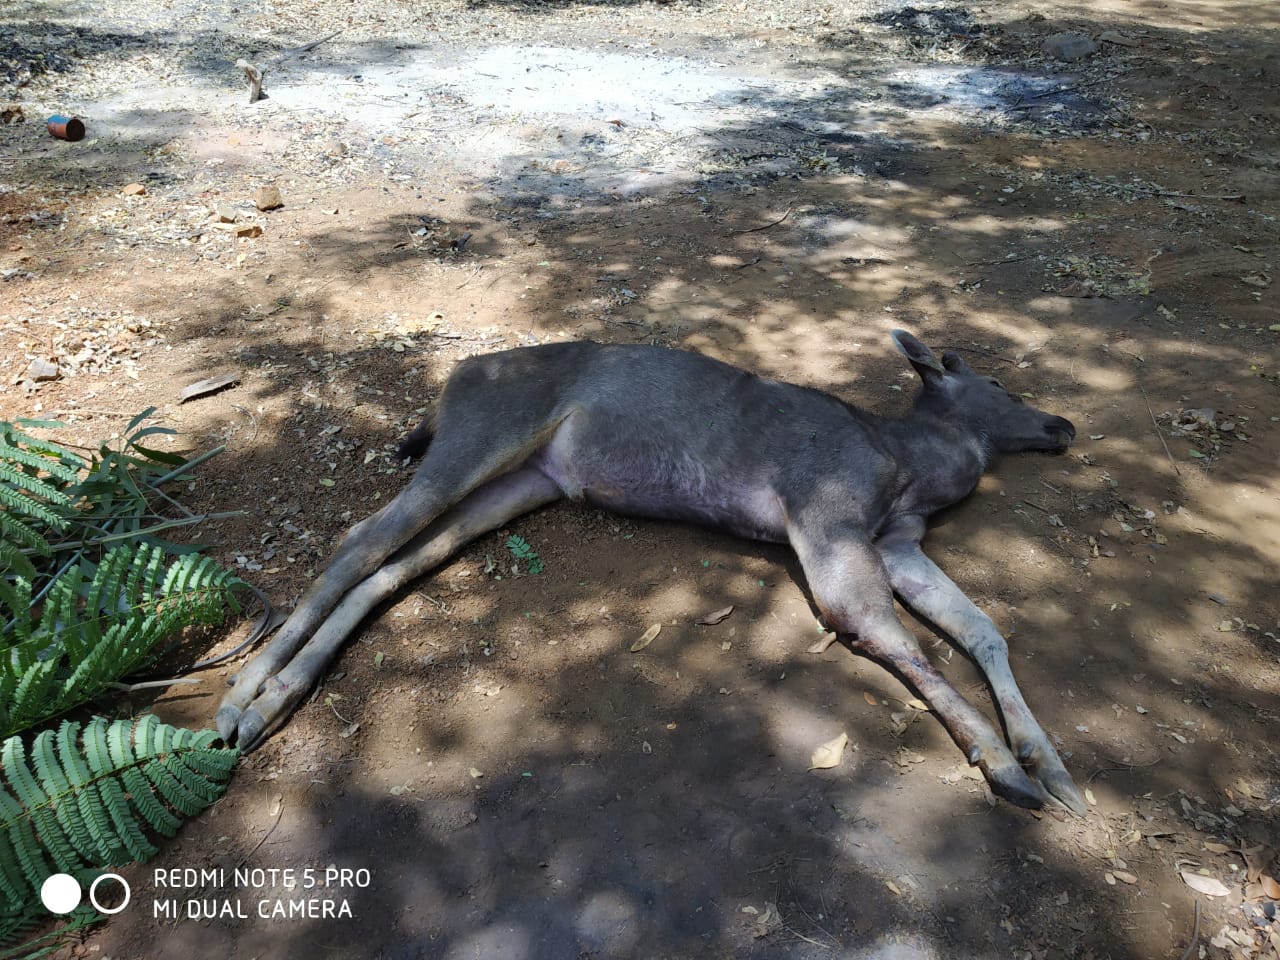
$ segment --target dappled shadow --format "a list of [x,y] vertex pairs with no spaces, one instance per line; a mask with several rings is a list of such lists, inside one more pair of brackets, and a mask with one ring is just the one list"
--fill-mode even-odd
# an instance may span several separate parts
[[[438,257],[407,238],[438,210],[430,193],[347,231],[316,217],[289,222],[299,251],[268,248],[242,284],[229,244],[170,322],[170,337],[188,346],[171,375],[195,379],[212,357],[243,372],[241,392],[221,405],[182,411],[188,429],[216,434],[236,422],[233,444],[190,495],[200,508],[243,504],[249,515],[203,535],[251,557],[277,600],[298,592],[344,528],[400,488],[405,475],[384,456],[465,353],[573,336],[684,347],[828,390],[877,410],[901,409],[913,386],[885,337],[897,325],[966,357],[1081,429],[1068,458],[1011,457],[929,535],[925,548],[1012,635],[1013,665],[1032,707],[1100,806],[1087,824],[1037,819],[985,798],[933,717],[913,717],[893,679],[836,649],[819,658],[801,653],[816,626],[789,553],[666,525],[611,521],[587,509],[559,505],[513,524],[549,562],[542,580],[482,573],[502,542],[488,537],[370,621],[317,698],[244,767],[227,800],[164,855],[169,863],[339,864],[374,872],[350,922],[158,924],[137,916],[116,920],[104,951],[152,938],[156,956],[338,951],[374,956],[889,956],[904,944],[922,957],[997,956],[1051,941],[1063,957],[1178,955],[1186,943],[1191,900],[1167,864],[1208,837],[1275,839],[1275,758],[1266,733],[1280,709],[1272,641],[1276,544],[1254,534],[1273,529],[1274,401],[1272,339],[1251,325],[1218,336],[1218,317],[1256,317],[1248,292],[1224,288],[1210,310],[1178,261],[1160,273],[1166,238],[1205,231],[1215,252],[1240,240],[1200,205],[1121,187],[1160,158],[1170,193],[1230,193],[1241,164],[1219,158],[1213,181],[1131,136],[1098,144],[1073,130],[1048,143],[1015,123],[988,149],[989,129],[939,117],[886,131],[913,101],[885,85],[871,109],[812,93],[768,101],[755,120],[706,130],[708,167],[629,188],[510,161],[449,209],[450,235],[470,240]],[[1253,432],[1199,461],[1152,419],[1184,407],[1212,406]],[[808,772],[811,748],[847,728],[857,751],[837,772]],[[1275,244],[1275,193],[1250,194],[1252,244]],[[1142,865],[1141,885],[1097,890],[1117,857]],[[506,304],[497,335],[467,329],[479,300]],[[157,705],[199,723],[217,697]],[[651,620],[665,623],[658,643],[634,656],[626,648]],[[945,669],[982,704],[982,682],[959,659]],[[422,317],[440,306],[450,325],[426,332],[387,316]],[[688,627],[694,616],[733,603],[736,615],[717,628]],[[1092,843],[1100,822],[1121,848]],[[1169,50],[1148,70],[1181,69]],[[417,158],[390,154],[388,163],[413,172]],[[235,841],[212,852],[204,829]],[[1194,42],[1192,35],[1164,26],[1161,39]],[[280,827],[264,812],[281,798]]]

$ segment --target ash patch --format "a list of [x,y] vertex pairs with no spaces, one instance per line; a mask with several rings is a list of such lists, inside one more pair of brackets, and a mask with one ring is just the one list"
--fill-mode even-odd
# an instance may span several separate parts
[[1101,105],[1076,94],[1070,77],[1057,77],[1011,69],[938,65],[899,70],[887,75],[885,86],[890,96],[901,106],[915,111],[936,112],[952,122],[1024,123],[1047,124],[1063,130],[1084,130],[1096,127],[1105,119],[1106,109]]
[[898,30],[921,39],[944,40],[972,40],[982,35],[985,28],[976,21],[969,9],[959,6],[946,6],[923,8],[906,6],[865,18],[868,22]]

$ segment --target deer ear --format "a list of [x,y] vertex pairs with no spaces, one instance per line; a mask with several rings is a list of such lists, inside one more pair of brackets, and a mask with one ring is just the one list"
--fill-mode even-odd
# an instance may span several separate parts
[[906,330],[896,329],[891,332],[891,336],[897,348],[908,360],[926,384],[946,373],[944,366],[926,346]]

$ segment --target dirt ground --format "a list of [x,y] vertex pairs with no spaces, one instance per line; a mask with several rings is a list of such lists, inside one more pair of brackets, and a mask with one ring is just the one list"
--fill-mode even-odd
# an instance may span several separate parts
[[[886,337],[895,326],[952,349],[1080,429],[1067,456],[1008,458],[929,534],[926,549],[1006,632],[1023,691],[1091,803],[1087,818],[1031,814],[992,799],[938,723],[894,677],[840,647],[808,655],[820,626],[788,550],[561,504],[512,524],[546,565],[532,576],[495,534],[476,542],[372,618],[288,725],[243,763],[225,798],[129,877],[132,905],[59,955],[75,957],[668,958],[1247,958],[1277,956],[1272,849],[1280,843],[1280,776],[1274,739],[1280,708],[1280,320],[1275,281],[1280,243],[1280,6],[1187,0],[912,8],[886,3],[343,3],[15,2],[0,11],[0,99],[20,104],[26,121],[0,125],[0,417],[60,417],[76,440],[107,436],[148,405],[189,450],[227,446],[182,493],[190,509],[244,515],[203,525],[196,536],[287,608],[323,564],[346,527],[394,495],[409,474],[391,456],[461,357],[510,346],[576,338],[675,345],[827,390],[876,410],[901,410],[916,383]],[[202,674],[203,685],[101,708],[207,727],[238,660]],[[940,667],[986,711],[991,699],[974,669],[924,626],[908,619]],[[358,871],[307,891],[243,871],[329,869]],[[327,901],[352,915],[260,919],[257,904]],[[90,136],[77,144],[51,139],[43,120],[57,111],[84,117]],[[236,58],[270,62],[264,101],[249,106]],[[1058,32],[1087,34],[1098,49],[1065,63],[1042,46]],[[844,730],[852,741],[839,767],[809,771],[812,750]],[[184,649],[188,662],[234,645],[246,624]],[[179,403],[187,384],[224,373],[235,386]],[[273,183],[284,206],[259,212],[254,191]],[[226,871],[161,885],[155,870]],[[653,623],[664,629],[642,652],[628,648]],[[730,604],[734,612],[714,627],[692,622]]]

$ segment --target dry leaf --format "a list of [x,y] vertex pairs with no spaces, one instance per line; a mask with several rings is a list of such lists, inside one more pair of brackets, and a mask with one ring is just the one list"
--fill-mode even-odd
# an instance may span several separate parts
[[193,398],[206,395],[239,383],[240,377],[234,374],[227,374],[206,378],[191,384],[181,390],[179,396],[179,402],[185,402]]
[[886,887],[897,896],[901,896],[903,891],[892,881],[885,881]]
[[648,628],[629,648],[630,652],[637,652],[647,647],[657,637],[661,630],[661,624],[655,623]]
[[1216,854],[1222,854],[1232,852],[1233,848],[1227,845],[1219,843],[1206,841],[1203,845],[1206,850]]
[[1181,870],[1180,875],[1185,884],[1194,890],[1208,897],[1220,897],[1229,895],[1230,891],[1222,882],[1215,878],[1196,873],[1189,870]]
[[838,641],[838,635],[834,632],[828,632],[808,647],[807,652],[811,654],[819,654],[823,653],[832,645]]
[[1121,870],[1112,871],[1115,878],[1127,884],[1137,884],[1138,880],[1137,876],[1130,872]]
[[929,712],[930,708],[928,704],[919,699],[914,698],[909,700],[905,701],[905,705],[914,710],[921,712]]
[[735,610],[733,604],[723,608],[696,620],[694,624],[708,626],[718,624],[724,620]]
[[484,775],[482,771],[475,767],[470,767],[469,772],[470,776],[474,779],[480,778]]
[[873,695],[868,692],[864,691],[863,695],[865,700],[869,705],[874,706],[878,706],[878,701]]
[[841,763],[844,751],[849,741],[847,733],[842,732],[838,736],[815,749],[812,755],[810,769],[828,769],[836,766]]

